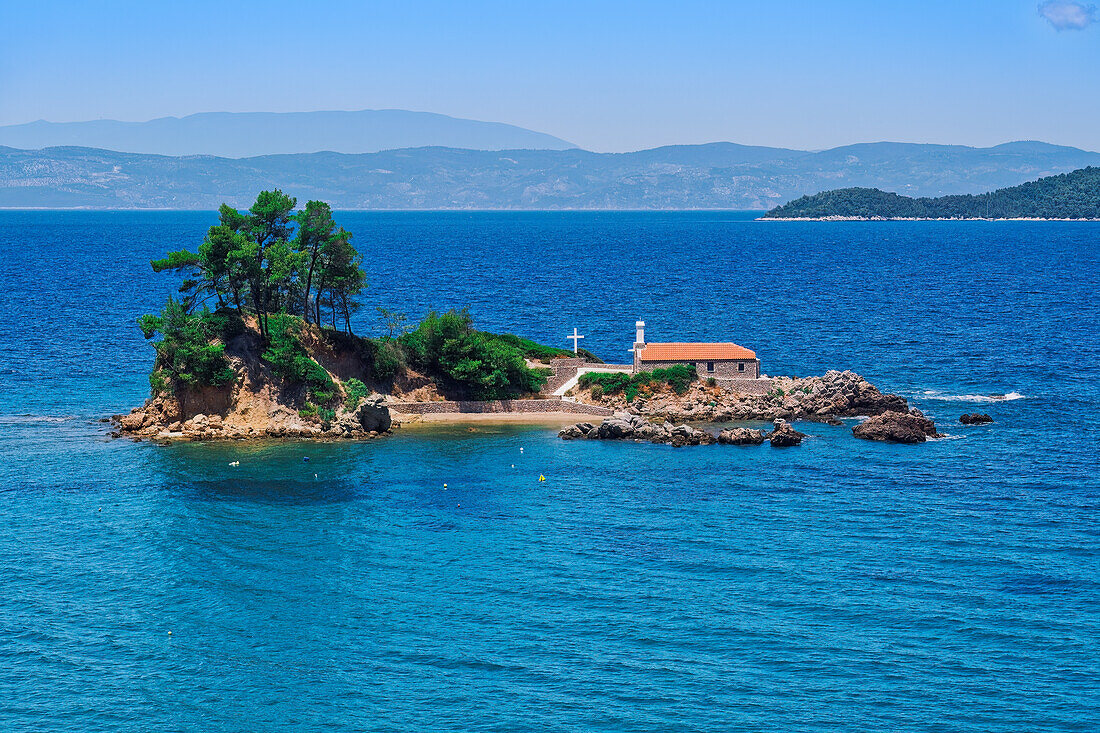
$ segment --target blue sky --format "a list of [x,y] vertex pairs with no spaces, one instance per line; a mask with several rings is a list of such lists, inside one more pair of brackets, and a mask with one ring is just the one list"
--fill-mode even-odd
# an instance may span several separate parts
[[588,149],[610,151],[719,140],[814,149],[862,141],[889,140],[987,145],[1015,139],[1036,139],[1100,150],[1100,23],[1089,4],[1059,0],[1041,10],[1036,0],[697,2],[598,2],[264,2],[131,2],[38,0],[0,3],[0,124],[109,118],[135,120],[205,111],[297,111],[323,109],[403,108],[507,122],[558,135]]

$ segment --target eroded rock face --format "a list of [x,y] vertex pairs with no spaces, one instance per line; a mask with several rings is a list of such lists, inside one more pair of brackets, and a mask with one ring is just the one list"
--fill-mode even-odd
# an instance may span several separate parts
[[391,414],[382,395],[374,394],[364,399],[350,412],[338,407],[336,417],[329,422],[322,422],[318,416],[302,417],[296,408],[280,401],[280,395],[267,386],[254,392],[247,384],[236,388],[223,413],[184,413],[179,400],[173,396],[164,395],[148,400],[145,405],[116,420],[121,434],[136,438],[162,441],[231,440],[273,438],[318,439],[366,439],[385,433],[392,428]]
[[968,425],[984,425],[994,422],[990,415],[982,413],[970,413],[960,416],[959,421],[961,424]]
[[386,432],[392,427],[392,419],[383,395],[375,393],[363,399],[352,411],[341,413],[337,419],[337,424],[346,432],[359,430],[367,432]]
[[853,428],[853,435],[858,438],[875,441],[913,444],[925,442],[929,438],[940,437],[932,420],[924,416],[919,410],[914,409],[906,412],[892,411],[871,417]]
[[759,430],[746,428],[734,428],[722,430],[717,437],[717,442],[721,444],[736,445],[760,445],[765,441],[765,436],[763,432]]
[[783,420],[776,420],[774,424],[774,430],[769,434],[768,438],[769,442],[772,447],[791,447],[799,445],[807,435],[795,430],[790,424]]

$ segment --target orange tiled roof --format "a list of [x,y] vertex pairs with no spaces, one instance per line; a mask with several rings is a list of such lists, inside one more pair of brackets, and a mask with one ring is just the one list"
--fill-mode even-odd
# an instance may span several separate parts
[[649,343],[641,351],[639,357],[641,361],[698,361],[756,359],[755,352],[733,343]]

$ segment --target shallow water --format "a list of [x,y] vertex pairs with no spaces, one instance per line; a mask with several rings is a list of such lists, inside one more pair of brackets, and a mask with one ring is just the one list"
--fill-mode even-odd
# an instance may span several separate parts
[[[149,272],[149,257],[197,242],[214,217],[206,213],[0,212],[0,512],[0,728],[15,730],[595,730],[1096,730],[1100,725],[1100,482],[1097,478],[1100,354],[1097,253],[1100,225],[1079,223],[754,223],[744,214],[340,214],[369,261],[368,303],[408,310],[469,304],[480,325],[558,344],[577,325],[590,348],[608,360],[625,359],[639,317],[652,340],[731,339],[757,350],[767,373],[808,374],[849,367],[927,410],[950,437],[917,447],[856,442],[848,428],[800,424],[812,437],[798,449],[659,446],[558,441],[552,428],[418,429],[364,444],[152,445],[108,440],[100,417],[141,403],[151,354],[132,319],[159,306],[175,281]],[[994,415],[992,427],[961,426],[957,415],[978,409]],[[362,334],[378,329],[367,309],[357,321]]]

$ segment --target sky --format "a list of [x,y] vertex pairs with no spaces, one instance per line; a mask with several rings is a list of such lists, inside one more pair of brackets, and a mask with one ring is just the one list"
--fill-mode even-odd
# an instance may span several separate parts
[[1100,151],[1100,15],[1094,5],[1066,0],[832,0],[571,2],[421,1],[384,2],[160,1],[0,2],[0,124],[98,119],[142,120],[210,111],[292,111],[400,108],[509,123],[548,133],[596,151],[627,151],[663,145],[721,141],[810,149],[881,140],[989,145],[1028,138]]

